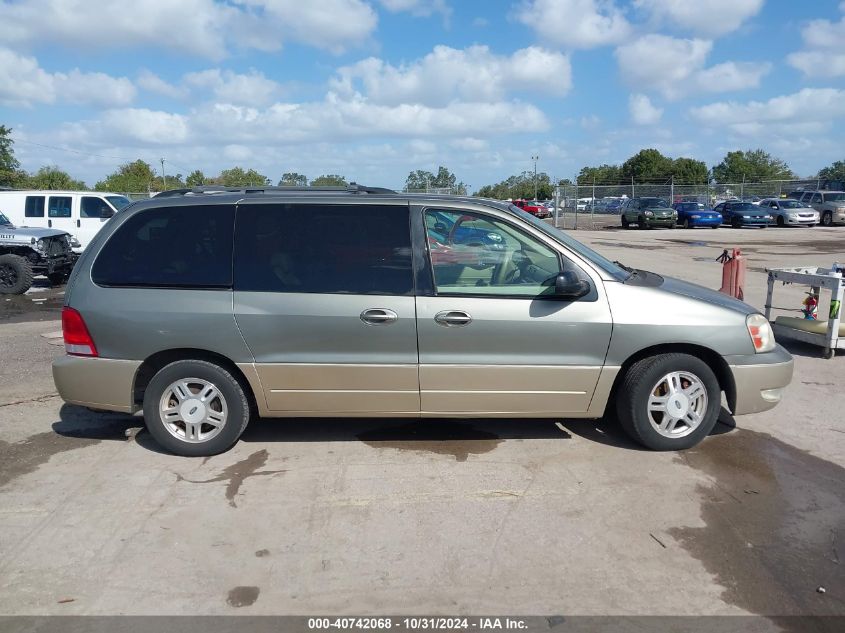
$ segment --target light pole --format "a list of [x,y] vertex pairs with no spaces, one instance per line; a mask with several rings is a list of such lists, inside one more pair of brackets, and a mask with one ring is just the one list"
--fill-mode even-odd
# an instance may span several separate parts
[[539,155],[532,155],[531,159],[533,160],[534,164],[534,200],[537,200],[537,162],[539,159]]

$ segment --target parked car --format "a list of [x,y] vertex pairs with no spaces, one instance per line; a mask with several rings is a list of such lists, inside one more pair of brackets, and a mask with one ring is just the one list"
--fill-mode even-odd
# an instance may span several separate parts
[[723,222],[735,228],[739,228],[745,226],[757,226],[765,228],[769,225],[773,218],[767,210],[748,202],[727,201],[719,204],[713,210],[721,214]]
[[674,205],[677,215],[677,223],[688,229],[702,226],[714,228],[719,228],[722,222],[722,215],[702,203],[696,202],[681,202]]
[[800,225],[812,227],[819,223],[819,213],[802,202],[789,198],[785,199],[769,198],[761,201],[759,206],[769,212],[774,218],[777,226],[781,227],[789,225],[799,226]]
[[520,200],[522,199],[513,201],[514,205],[539,218],[547,218],[551,216],[551,210],[549,209],[540,202],[535,200]]
[[845,192],[839,191],[805,191],[800,199],[801,202],[810,206],[820,213],[820,221],[823,226],[830,226],[837,224],[845,223]]
[[631,224],[636,224],[640,229],[659,227],[674,228],[677,220],[678,214],[664,199],[655,197],[635,197],[626,201],[621,210],[621,223],[623,228],[630,228]]
[[75,260],[70,244],[70,235],[66,232],[54,229],[17,227],[0,211],[0,294],[24,294],[31,288],[34,275],[46,275],[51,284],[57,285],[65,282],[69,276]]
[[73,250],[78,253],[84,249],[111,216],[131,203],[129,199],[119,194],[98,192],[62,191],[9,190],[0,192],[0,210],[16,225],[22,227],[35,227],[55,229],[69,233],[72,237]]
[[[712,432],[724,399],[733,415],[764,411],[776,405],[792,377],[793,357],[776,343],[769,321],[753,307],[711,289],[614,263],[559,230],[512,205],[467,197],[408,194],[355,186],[345,192],[323,189],[285,193],[284,187],[160,196],[133,205],[112,219],[78,261],[69,283],[62,318],[66,354],[53,362],[54,379],[61,397],[70,404],[131,413],[142,409],[149,434],[168,451],[185,456],[208,456],[231,448],[253,417],[458,417],[599,418],[611,410],[634,440],[657,451],[692,447]],[[454,237],[458,226],[491,236],[489,243],[460,244],[475,260],[437,259],[431,239],[458,246],[436,226],[439,220]]]

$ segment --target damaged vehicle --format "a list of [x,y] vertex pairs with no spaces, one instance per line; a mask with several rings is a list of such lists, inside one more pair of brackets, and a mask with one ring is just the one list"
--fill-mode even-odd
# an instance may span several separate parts
[[66,282],[72,269],[75,259],[71,246],[71,236],[66,232],[54,229],[39,228],[15,227],[4,214],[0,211],[0,294],[24,294],[30,289],[35,275],[45,275],[52,285],[59,285]]

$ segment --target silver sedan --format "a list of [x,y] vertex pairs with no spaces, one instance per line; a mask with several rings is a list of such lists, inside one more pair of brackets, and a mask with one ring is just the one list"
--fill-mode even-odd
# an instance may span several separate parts
[[819,213],[812,208],[794,199],[784,199],[771,198],[760,201],[759,206],[768,208],[778,227],[789,226],[807,226],[812,227],[819,223]]

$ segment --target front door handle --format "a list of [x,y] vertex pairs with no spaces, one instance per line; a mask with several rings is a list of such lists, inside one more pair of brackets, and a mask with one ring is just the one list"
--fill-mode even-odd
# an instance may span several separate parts
[[388,309],[375,308],[364,310],[360,315],[361,320],[366,324],[371,325],[387,325],[395,322],[399,319],[397,313]]
[[447,327],[455,327],[466,326],[472,322],[472,318],[468,313],[461,311],[443,311],[435,315],[434,320],[440,325]]

